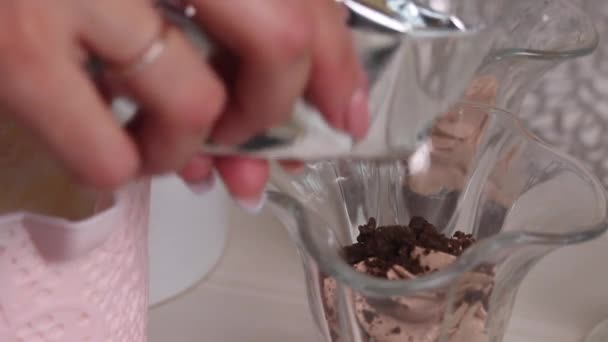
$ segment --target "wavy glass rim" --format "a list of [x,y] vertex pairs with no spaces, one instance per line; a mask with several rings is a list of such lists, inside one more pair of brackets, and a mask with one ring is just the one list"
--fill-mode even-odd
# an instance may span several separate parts
[[330,252],[321,250],[314,241],[313,232],[309,228],[309,221],[307,212],[299,202],[287,194],[271,190],[267,191],[268,199],[288,210],[294,217],[297,227],[298,244],[316,261],[321,271],[367,296],[384,297],[398,295],[403,296],[426,290],[431,290],[448,286],[455,283],[466,273],[487,262],[489,255],[495,256],[508,249],[527,246],[550,247],[554,248],[589,241],[605,233],[608,228],[608,194],[598,179],[575,159],[547,145],[530,132],[515,115],[507,111],[490,106],[462,101],[460,105],[487,110],[489,115],[497,115],[507,118],[511,130],[529,142],[569,164],[578,171],[580,175],[588,181],[598,200],[596,204],[599,213],[603,213],[596,224],[583,226],[575,232],[562,234],[538,233],[524,230],[516,232],[500,233],[484,239],[477,243],[445,269],[407,281],[388,280],[374,277],[358,272],[341,258],[336,259],[336,251]]
[[594,36],[592,42],[587,46],[575,49],[562,51],[527,49],[519,49],[515,48],[509,49],[501,49],[489,56],[492,58],[498,59],[511,58],[519,58],[541,60],[557,60],[572,59],[587,56],[595,52],[599,44],[599,35],[594,27]]
[[561,5],[564,6],[568,6],[573,14],[579,16],[582,22],[588,23],[589,29],[588,35],[591,37],[583,41],[584,45],[575,49],[557,50],[530,49],[524,48],[511,48],[501,49],[490,55],[490,58],[502,59],[505,58],[518,58],[542,60],[558,60],[569,59],[587,56],[593,53],[599,45],[600,37],[596,27],[593,23],[593,21],[586,11],[578,5],[566,2]]

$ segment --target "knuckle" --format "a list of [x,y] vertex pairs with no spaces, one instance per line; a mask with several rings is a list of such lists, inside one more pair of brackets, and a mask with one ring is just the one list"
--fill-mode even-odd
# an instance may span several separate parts
[[201,87],[184,87],[183,91],[178,91],[172,101],[172,108],[174,124],[187,131],[197,133],[207,131],[211,129],[219,117],[226,101],[226,94],[222,85],[216,82],[206,83],[205,89],[201,90]]
[[359,60],[354,47],[350,40],[341,39],[333,37],[326,37],[326,42],[324,48],[318,49],[315,54],[315,65],[323,71],[321,72],[338,73],[347,78],[354,78],[360,69]]
[[11,52],[0,55],[0,60],[2,64],[4,74],[10,74],[14,72],[23,72],[32,71],[33,67],[44,64],[46,56],[44,48],[48,48],[48,36],[54,34],[53,30],[55,26],[51,17],[44,9],[43,6],[37,5],[35,1],[23,0],[25,1],[5,1],[0,4],[0,20],[11,29],[0,32],[0,50]]
[[312,50],[315,29],[313,20],[306,10],[299,8],[299,6],[286,7],[281,15],[280,19],[276,21],[270,30],[273,31],[268,34],[270,38],[269,45],[270,49],[280,61],[289,61],[301,58],[310,54]]

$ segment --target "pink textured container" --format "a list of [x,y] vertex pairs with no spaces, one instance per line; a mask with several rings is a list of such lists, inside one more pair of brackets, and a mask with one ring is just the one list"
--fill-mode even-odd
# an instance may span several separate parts
[[0,216],[0,342],[146,342],[148,279],[147,233],[149,198],[149,181],[145,180],[132,184],[115,194],[106,196],[88,194],[70,183],[65,176],[46,159],[32,151],[37,151],[29,141],[20,140],[10,125],[0,122]]
[[49,342],[53,341],[70,342],[133,342],[146,341],[147,285],[147,231],[149,187],[147,181],[131,186],[116,197],[116,202],[110,207],[83,221],[75,223],[60,219],[21,213],[7,215],[0,219],[0,342]]

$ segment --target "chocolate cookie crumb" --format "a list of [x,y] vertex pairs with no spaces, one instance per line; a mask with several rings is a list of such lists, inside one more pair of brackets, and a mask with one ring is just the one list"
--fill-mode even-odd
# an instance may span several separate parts
[[480,301],[484,298],[484,294],[483,291],[482,291],[476,290],[478,291],[469,291],[465,293],[463,299],[465,302],[470,304],[473,303]]
[[410,221],[409,225],[382,226],[378,227],[375,218],[370,218],[367,223],[359,227],[359,235],[355,244],[343,248],[345,259],[349,264],[354,265],[363,261],[365,262],[369,274],[379,277],[386,277],[387,270],[396,265],[401,266],[413,274],[420,274],[432,271],[429,267],[422,267],[418,257],[413,257],[412,252],[415,247],[423,248],[425,256],[434,251],[442,252],[456,256],[460,255],[476,241],[472,235],[457,231],[451,239],[438,231],[436,227],[421,217],[415,216]]
[[371,324],[376,316],[376,313],[368,310],[363,310],[363,313],[362,311],[365,321],[369,324]]

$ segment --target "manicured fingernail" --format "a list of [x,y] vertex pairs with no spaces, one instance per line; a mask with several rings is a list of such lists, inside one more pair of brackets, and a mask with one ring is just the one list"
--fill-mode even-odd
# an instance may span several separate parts
[[215,184],[215,178],[213,174],[210,174],[209,176],[197,182],[187,182],[186,184],[187,186],[193,193],[198,195],[206,193],[210,191],[214,188]]
[[266,201],[266,195],[267,194],[263,193],[258,198],[254,199],[236,199],[236,203],[243,209],[249,213],[252,214],[256,214],[260,213]]
[[367,132],[369,123],[369,109],[368,90],[366,86],[363,86],[356,90],[353,94],[350,101],[348,112],[346,119],[347,130],[352,134],[355,139],[360,139],[364,138]]

